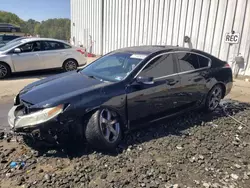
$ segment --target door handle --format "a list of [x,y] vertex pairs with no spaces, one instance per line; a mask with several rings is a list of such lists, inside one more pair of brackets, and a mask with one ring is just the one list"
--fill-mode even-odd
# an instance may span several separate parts
[[166,80],[167,85],[173,86],[174,85],[178,83],[179,81],[180,80],[168,79],[170,80]]

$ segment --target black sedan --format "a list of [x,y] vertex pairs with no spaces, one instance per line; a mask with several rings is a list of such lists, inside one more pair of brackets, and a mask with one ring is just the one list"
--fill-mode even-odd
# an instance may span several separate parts
[[33,83],[27,86],[16,96],[14,106],[9,113],[9,123],[14,131],[28,134],[39,131],[41,136],[49,132],[54,135],[67,129],[76,136],[81,134],[94,147],[100,149],[111,149],[117,146],[125,131],[143,125],[198,108],[202,108],[210,112],[214,110],[219,104],[221,99],[225,97],[230,91],[232,87],[232,71],[227,63],[209,54],[198,50],[192,49],[168,46],[142,46],[138,47],[130,47],[114,51],[98,59],[84,68],[80,70],[59,74]]

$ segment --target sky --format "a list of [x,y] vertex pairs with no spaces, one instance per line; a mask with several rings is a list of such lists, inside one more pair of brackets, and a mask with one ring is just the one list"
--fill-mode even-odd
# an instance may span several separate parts
[[11,12],[18,15],[20,18],[26,21],[31,18],[38,21],[46,20],[50,18],[70,18],[70,0],[0,0],[0,10],[5,11]]

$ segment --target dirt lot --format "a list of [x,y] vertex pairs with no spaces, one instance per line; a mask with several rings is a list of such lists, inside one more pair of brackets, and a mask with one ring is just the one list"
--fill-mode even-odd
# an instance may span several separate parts
[[[124,141],[120,144],[116,151],[112,153],[102,153],[94,151],[83,142],[78,144],[74,154],[68,154],[63,152],[63,148],[41,150],[37,151],[25,145],[22,141],[16,142],[15,138],[4,133],[0,133],[0,176],[1,180],[0,187],[101,187],[105,188],[110,187],[144,187],[175,188],[179,187],[230,188],[234,188],[238,187],[249,188],[250,181],[250,83],[241,80],[237,80],[230,95],[222,102],[221,107],[211,114],[206,114],[202,112],[192,112],[179,117],[163,121],[149,127],[125,135]],[[15,78],[0,82],[0,88],[6,88],[5,92],[0,91],[1,101],[9,100],[10,96],[14,95],[25,85],[41,77],[35,76],[31,78],[27,76],[24,80],[22,75],[21,79]],[[15,168],[9,168],[12,161],[25,163],[23,167],[19,165]],[[46,77],[45,73],[42,77]]]

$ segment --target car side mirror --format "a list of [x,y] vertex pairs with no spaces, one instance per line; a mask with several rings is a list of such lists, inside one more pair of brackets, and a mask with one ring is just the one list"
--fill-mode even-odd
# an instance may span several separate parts
[[154,80],[153,79],[155,78],[151,77],[140,77],[140,76],[136,78],[136,82],[145,84],[149,85],[147,84],[154,84]]
[[21,53],[21,49],[19,48],[15,48],[14,51],[14,53]]

